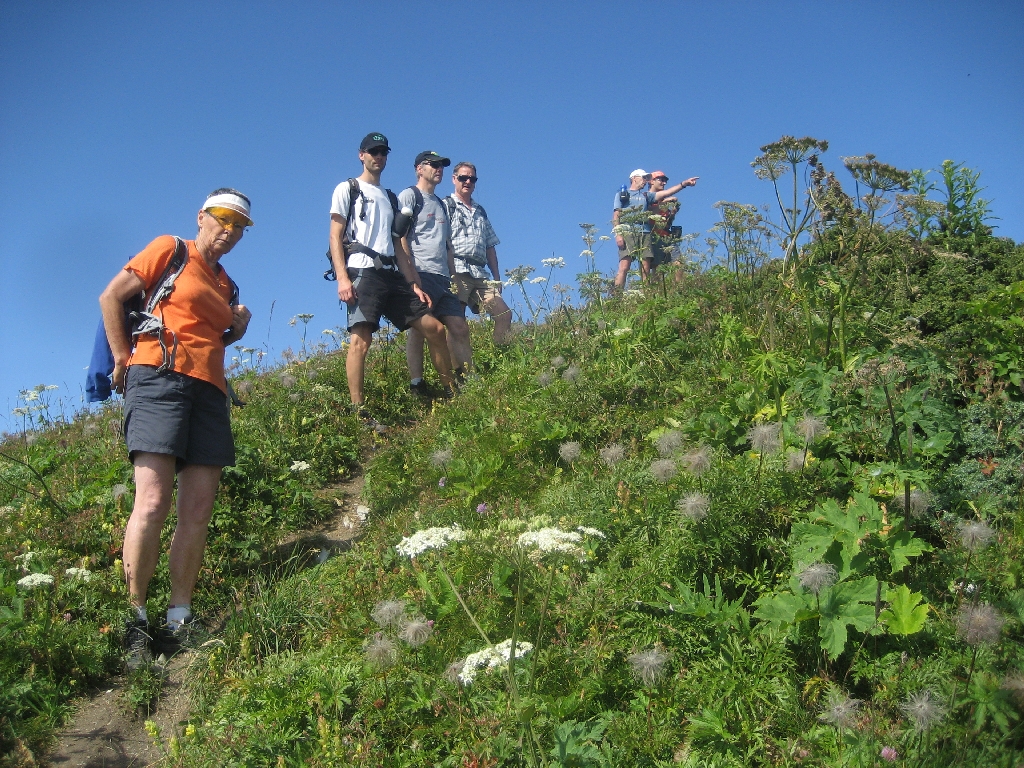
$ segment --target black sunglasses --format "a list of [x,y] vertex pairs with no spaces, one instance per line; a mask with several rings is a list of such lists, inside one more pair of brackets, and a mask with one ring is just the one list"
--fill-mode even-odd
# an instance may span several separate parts
[[668,177],[666,176],[658,176],[654,179],[659,181],[666,182],[668,181]]
[[463,175],[459,175],[455,178],[461,182],[466,182],[468,181],[474,183],[478,182],[478,177],[474,175],[475,176]]
[[372,156],[385,156],[389,154],[391,150],[386,147],[375,147],[366,151]]
[[425,161],[426,164],[435,169],[439,169],[444,167],[444,163],[440,161]]

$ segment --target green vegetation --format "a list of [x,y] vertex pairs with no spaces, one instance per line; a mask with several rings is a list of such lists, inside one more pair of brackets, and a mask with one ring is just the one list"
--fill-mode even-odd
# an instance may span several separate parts
[[[168,765],[601,766],[1016,766],[1024,755],[1024,468],[1023,247],[993,236],[975,172],[949,162],[934,189],[925,173],[899,171],[869,155],[844,159],[853,195],[823,163],[827,142],[785,137],[763,148],[754,168],[776,191],[778,221],[756,207],[725,202],[702,267],[678,266],[618,298],[592,269],[597,230],[584,224],[583,306],[568,306],[562,286],[528,295],[530,270],[511,271],[528,317],[510,348],[495,350],[482,327],[475,336],[479,373],[454,401],[425,409],[408,398],[402,348],[387,334],[371,353],[368,399],[393,428],[386,435],[362,434],[349,416],[342,356],[306,345],[280,369],[266,370],[243,348],[237,371],[247,407],[235,413],[240,457],[218,502],[200,605],[227,618],[223,631],[196,653],[192,720],[180,734],[158,734]],[[124,597],[115,562],[131,494],[112,409],[6,439],[0,489],[5,506],[0,613],[3,739],[39,745],[74,691],[116,668],[116,638]],[[333,506],[331,484],[343,479],[363,455],[369,518],[359,545],[320,564],[274,560],[281,531],[327,515]],[[15,585],[28,572],[58,577],[31,590]],[[89,568],[91,580],[62,576],[70,566]]]

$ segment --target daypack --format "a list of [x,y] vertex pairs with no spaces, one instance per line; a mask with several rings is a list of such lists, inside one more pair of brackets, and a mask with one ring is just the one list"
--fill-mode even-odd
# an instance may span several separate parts
[[[458,207],[454,198],[450,195],[442,199],[445,208],[447,213],[450,226],[452,230],[452,237],[455,238],[455,217],[457,212],[462,231],[464,232],[468,231],[468,223],[464,214]],[[472,257],[457,256],[462,260],[477,266],[487,266],[486,256],[482,262],[474,256]],[[482,205],[475,203],[475,208],[479,210],[483,219],[487,220],[488,218],[486,211]]]
[[[360,216],[360,221],[365,219],[368,200],[361,192],[357,179],[350,177],[347,181],[349,185],[350,198],[342,244],[346,265],[348,260],[348,255],[353,252],[362,253],[373,259],[375,268],[380,269],[385,266],[397,266],[394,257],[381,254],[357,242],[351,242],[348,235],[356,200],[362,198],[363,204]],[[323,278],[328,281],[336,281],[337,277],[331,256],[330,247],[325,254],[330,267],[323,274]],[[390,189],[384,188],[396,217],[399,210],[399,204],[396,196]]]
[[[124,303],[125,327],[134,344],[141,335],[153,335],[159,340],[162,353],[162,362],[157,371],[173,370],[177,346],[177,335],[165,326],[161,315],[155,314],[160,302],[172,294],[175,280],[183,271],[188,262],[188,249],[183,239],[175,236],[175,250],[165,270],[149,290],[141,292]],[[114,360],[101,316],[94,342],[92,357],[87,375],[86,390],[86,402],[99,402],[109,399],[112,393],[110,377],[114,368]],[[228,276],[231,287],[230,307],[239,304],[239,290],[236,283]],[[165,331],[171,335],[172,343],[169,351],[164,337]],[[237,403],[237,399],[232,396],[232,401]]]

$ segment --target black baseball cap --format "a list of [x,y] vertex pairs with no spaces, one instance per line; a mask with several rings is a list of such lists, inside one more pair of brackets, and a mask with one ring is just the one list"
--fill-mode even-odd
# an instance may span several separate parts
[[383,147],[390,150],[387,138],[383,134],[374,132],[376,133],[371,133],[364,137],[360,144],[359,149],[360,152],[364,152],[377,147]]
[[419,153],[416,157],[414,163],[414,167],[418,167],[421,163],[428,162],[440,162],[443,168],[451,165],[450,159],[439,155],[433,151],[425,151]]

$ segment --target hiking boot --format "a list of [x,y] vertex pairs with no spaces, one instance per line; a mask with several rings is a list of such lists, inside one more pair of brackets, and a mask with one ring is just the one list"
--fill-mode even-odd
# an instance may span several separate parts
[[425,380],[421,380],[415,384],[410,384],[410,392],[419,397],[425,399],[431,399],[434,397],[434,393]]
[[387,431],[387,426],[376,420],[368,410],[360,404],[353,404],[350,407],[353,412],[362,422],[366,427],[380,434],[382,434]]
[[194,615],[190,615],[184,622],[172,624],[166,624],[159,629],[154,640],[154,649],[169,658],[173,656],[182,650],[194,649],[204,642],[210,635],[201,622]]
[[124,643],[126,654],[126,664],[129,671],[133,672],[152,663],[153,658],[150,646],[152,639],[148,621],[144,619],[127,621],[125,627]]

